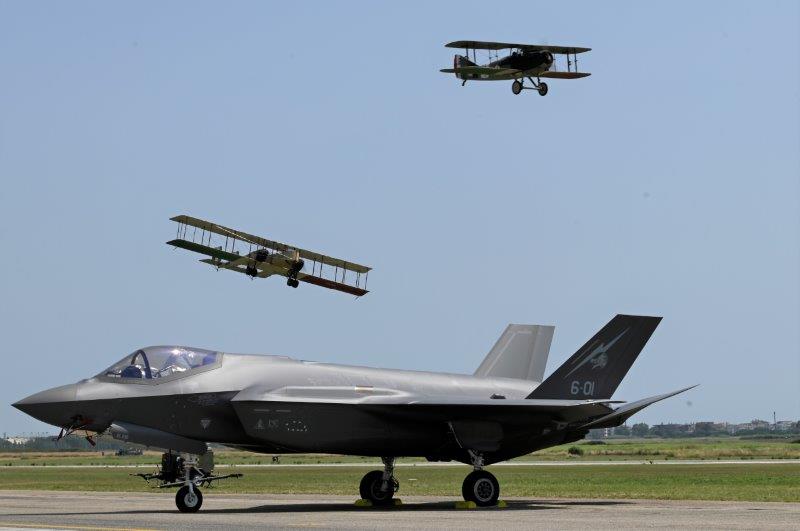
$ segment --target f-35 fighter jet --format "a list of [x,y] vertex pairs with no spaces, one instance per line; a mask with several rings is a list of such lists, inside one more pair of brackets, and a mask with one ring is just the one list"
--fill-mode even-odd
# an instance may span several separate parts
[[360,496],[376,505],[391,503],[399,485],[393,474],[396,457],[421,456],[433,461],[459,461],[474,467],[463,482],[462,495],[479,506],[496,505],[501,490],[497,478],[483,467],[548,447],[582,439],[590,428],[619,426],[642,408],[686,389],[621,405],[611,397],[661,320],[657,317],[617,315],[559,368],[540,383],[552,333],[552,327],[510,327],[474,375],[464,375],[369,368],[302,361],[286,357],[232,354],[196,348],[166,346],[138,349],[92,378],[29,396],[13,406],[38,419],[62,428],[62,433],[83,430],[166,450],[159,473],[141,476],[161,481],[161,487],[180,487],[175,500],[180,511],[196,512],[202,503],[200,487],[228,476],[213,475],[213,456],[206,443],[217,443],[250,451],[274,454],[316,452],[381,457],[385,469],[368,472],[360,483]]

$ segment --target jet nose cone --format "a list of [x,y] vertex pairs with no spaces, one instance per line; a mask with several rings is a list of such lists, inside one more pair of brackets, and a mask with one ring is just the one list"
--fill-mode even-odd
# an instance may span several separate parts
[[[27,414],[45,422],[58,426],[62,425],[66,422],[63,418],[65,413],[71,409],[71,405],[75,402],[77,395],[77,384],[70,384],[63,386],[57,387],[33,394],[14,403],[12,406]],[[68,421],[69,416],[65,417]]]

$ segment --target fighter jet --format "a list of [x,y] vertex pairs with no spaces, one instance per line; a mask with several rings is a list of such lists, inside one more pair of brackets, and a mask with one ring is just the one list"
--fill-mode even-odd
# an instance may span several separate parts
[[509,327],[473,376],[466,375],[371,368],[302,361],[283,356],[233,354],[197,348],[166,346],[140,348],[91,378],[31,395],[12,405],[43,422],[62,428],[62,434],[81,430],[166,450],[159,472],[140,476],[160,481],[160,487],[177,487],[176,504],[181,512],[196,512],[203,502],[200,487],[232,475],[214,475],[211,443],[269,454],[326,453],[380,457],[385,468],[366,473],[359,486],[360,496],[375,505],[391,504],[399,485],[393,474],[397,457],[424,457],[431,461],[458,461],[473,467],[462,484],[463,498],[480,506],[495,506],[501,491],[498,480],[484,467],[548,447],[580,440],[593,428],[619,426],[642,408],[690,388],[621,405],[612,395],[660,322],[660,317],[617,315],[551,375],[542,381],[553,327]]

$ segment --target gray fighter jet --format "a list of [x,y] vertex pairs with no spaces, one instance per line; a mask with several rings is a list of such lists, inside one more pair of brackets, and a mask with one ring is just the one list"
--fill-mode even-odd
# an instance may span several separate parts
[[610,398],[661,320],[657,317],[618,315],[545,380],[541,382],[553,327],[510,326],[473,376],[347,366],[296,360],[288,357],[232,354],[194,348],[166,346],[138,349],[92,378],[29,396],[12,405],[37,419],[62,428],[62,434],[83,430],[166,450],[159,473],[141,475],[147,479],[157,479],[162,487],[179,487],[175,502],[181,511],[196,512],[202,503],[201,486],[226,477],[213,474],[213,455],[206,444],[215,443],[252,451],[273,454],[316,452],[381,457],[385,469],[368,472],[360,483],[360,496],[376,505],[391,503],[399,485],[392,474],[396,457],[420,456],[432,461],[459,461],[474,467],[463,482],[462,495],[479,506],[496,505],[500,491],[497,479],[483,467],[544,448],[583,439],[590,428],[615,427],[643,408],[686,389],[621,405]]

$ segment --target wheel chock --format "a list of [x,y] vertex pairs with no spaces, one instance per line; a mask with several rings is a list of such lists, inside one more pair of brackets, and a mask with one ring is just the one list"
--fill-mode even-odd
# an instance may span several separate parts
[[[376,505],[368,499],[363,499],[356,500],[354,505],[358,507],[373,507]],[[403,504],[401,499],[392,499],[391,506],[402,506]]]
[[507,508],[508,505],[507,504],[504,500],[499,500],[496,505],[497,508]]
[[456,501],[454,505],[455,509],[473,509],[477,508],[476,502],[472,501]]

